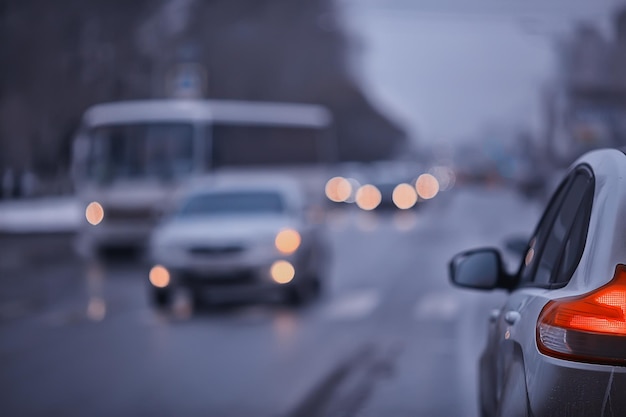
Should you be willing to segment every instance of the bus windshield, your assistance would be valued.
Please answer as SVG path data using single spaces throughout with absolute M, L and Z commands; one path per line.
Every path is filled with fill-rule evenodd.
M 189 175 L 193 168 L 193 126 L 188 123 L 139 123 L 135 124 L 106 125 L 92 128 L 89 133 L 89 146 L 87 170 L 88 177 L 93 180 L 104 183 L 127 179 L 142 179 L 146 178 L 169 179 L 177 179 Z

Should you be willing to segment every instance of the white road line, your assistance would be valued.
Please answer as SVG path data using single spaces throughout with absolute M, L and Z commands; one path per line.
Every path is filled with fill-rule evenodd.
M 456 319 L 459 313 L 461 305 L 460 298 L 453 293 L 449 292 L 431 292 L 421 297 L 415 305 L 413 312 L 413 317 L 418 321 L 436 320 L 449 321 Z
M 327 319 L 340 321 L 345 320 L 356 320 L 361 319 L 371 314 L 380 303 L 380 294 L 377 290 L 371 289 L 362 289 L 338 297 L 325 307 L 323 315 Z

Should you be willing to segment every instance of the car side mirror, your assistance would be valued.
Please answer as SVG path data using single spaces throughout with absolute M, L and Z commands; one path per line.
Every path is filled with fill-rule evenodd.
M 463 252 L 453 257 L 449 264 L 450 280 L 456 285 L 462 287 L 485 290 L 489 290 L 497 288 L 508 288 L 504 280 L 508 276 L 504 270 L 501 255 L 497 249 L 489 248 L 482 248 L 469 251 Z

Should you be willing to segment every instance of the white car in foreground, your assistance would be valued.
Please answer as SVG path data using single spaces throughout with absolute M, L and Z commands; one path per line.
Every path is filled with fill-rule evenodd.
M 322 226 L 309 221 L 304 197 L 297 183 L 283 179 L 223 181 L 214 179 L 191 190 L 183 199 L 178 209 L 156 228 L 149 243 L 151 297 L 157 306 L 164 307 L 169 304 L 175 291 L 181 288 L 189 290 L 196 301 L 207 299 L 259 294 L 265 291 L 280 293 L 289 303 L 296 304 L 319 292 L 327 262 Z
M 526 247 L 519 269 L 513 273 L 506 272 L 500 251 L 493 248 L 476 249 L 458 254 L 450 263 L 451 280 L 458 286 L 484 290 L 503 289 L 510 292 L 504 304 L 490 313 L 488 338 L 479 365 L 480 412 L 482 416 L 626 416 L 626 155 L 621 150 L 607 149 L 588 153 L 573 164 L 554 194 Z

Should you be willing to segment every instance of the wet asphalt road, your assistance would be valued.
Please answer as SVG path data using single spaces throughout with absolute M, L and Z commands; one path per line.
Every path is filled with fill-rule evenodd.
M 529 231 L 539 214 L 539 205 L 507 192 L 479 189 L 456 189 L 413 212 L 375 214 L 346 210 L 331 213 L 328 225 L 335 261 L 323 297 L 300 308 L 289 308 L 270 298 L 257 303 L 244 300 L 195 308 L 184 298 L 179 298 L 170 312 L 157 312 L 148 304 L 145 267 L 127 261 L 104 265 L 79 261 L 69 256 L 68 237 L 0 237 L 2 257 L 0 265 L 0 416 L 275 416 L 279 417 L 326 416 L 394 417 L 415 416 L 476 416 L 476 359 L 482 347 L 488 312 L 502 300 L 502 293 L 474 293 L 453 288 L 448 284 L 446 265 L 453 253 L 476 246 L 501 244 L 504 237 Z

